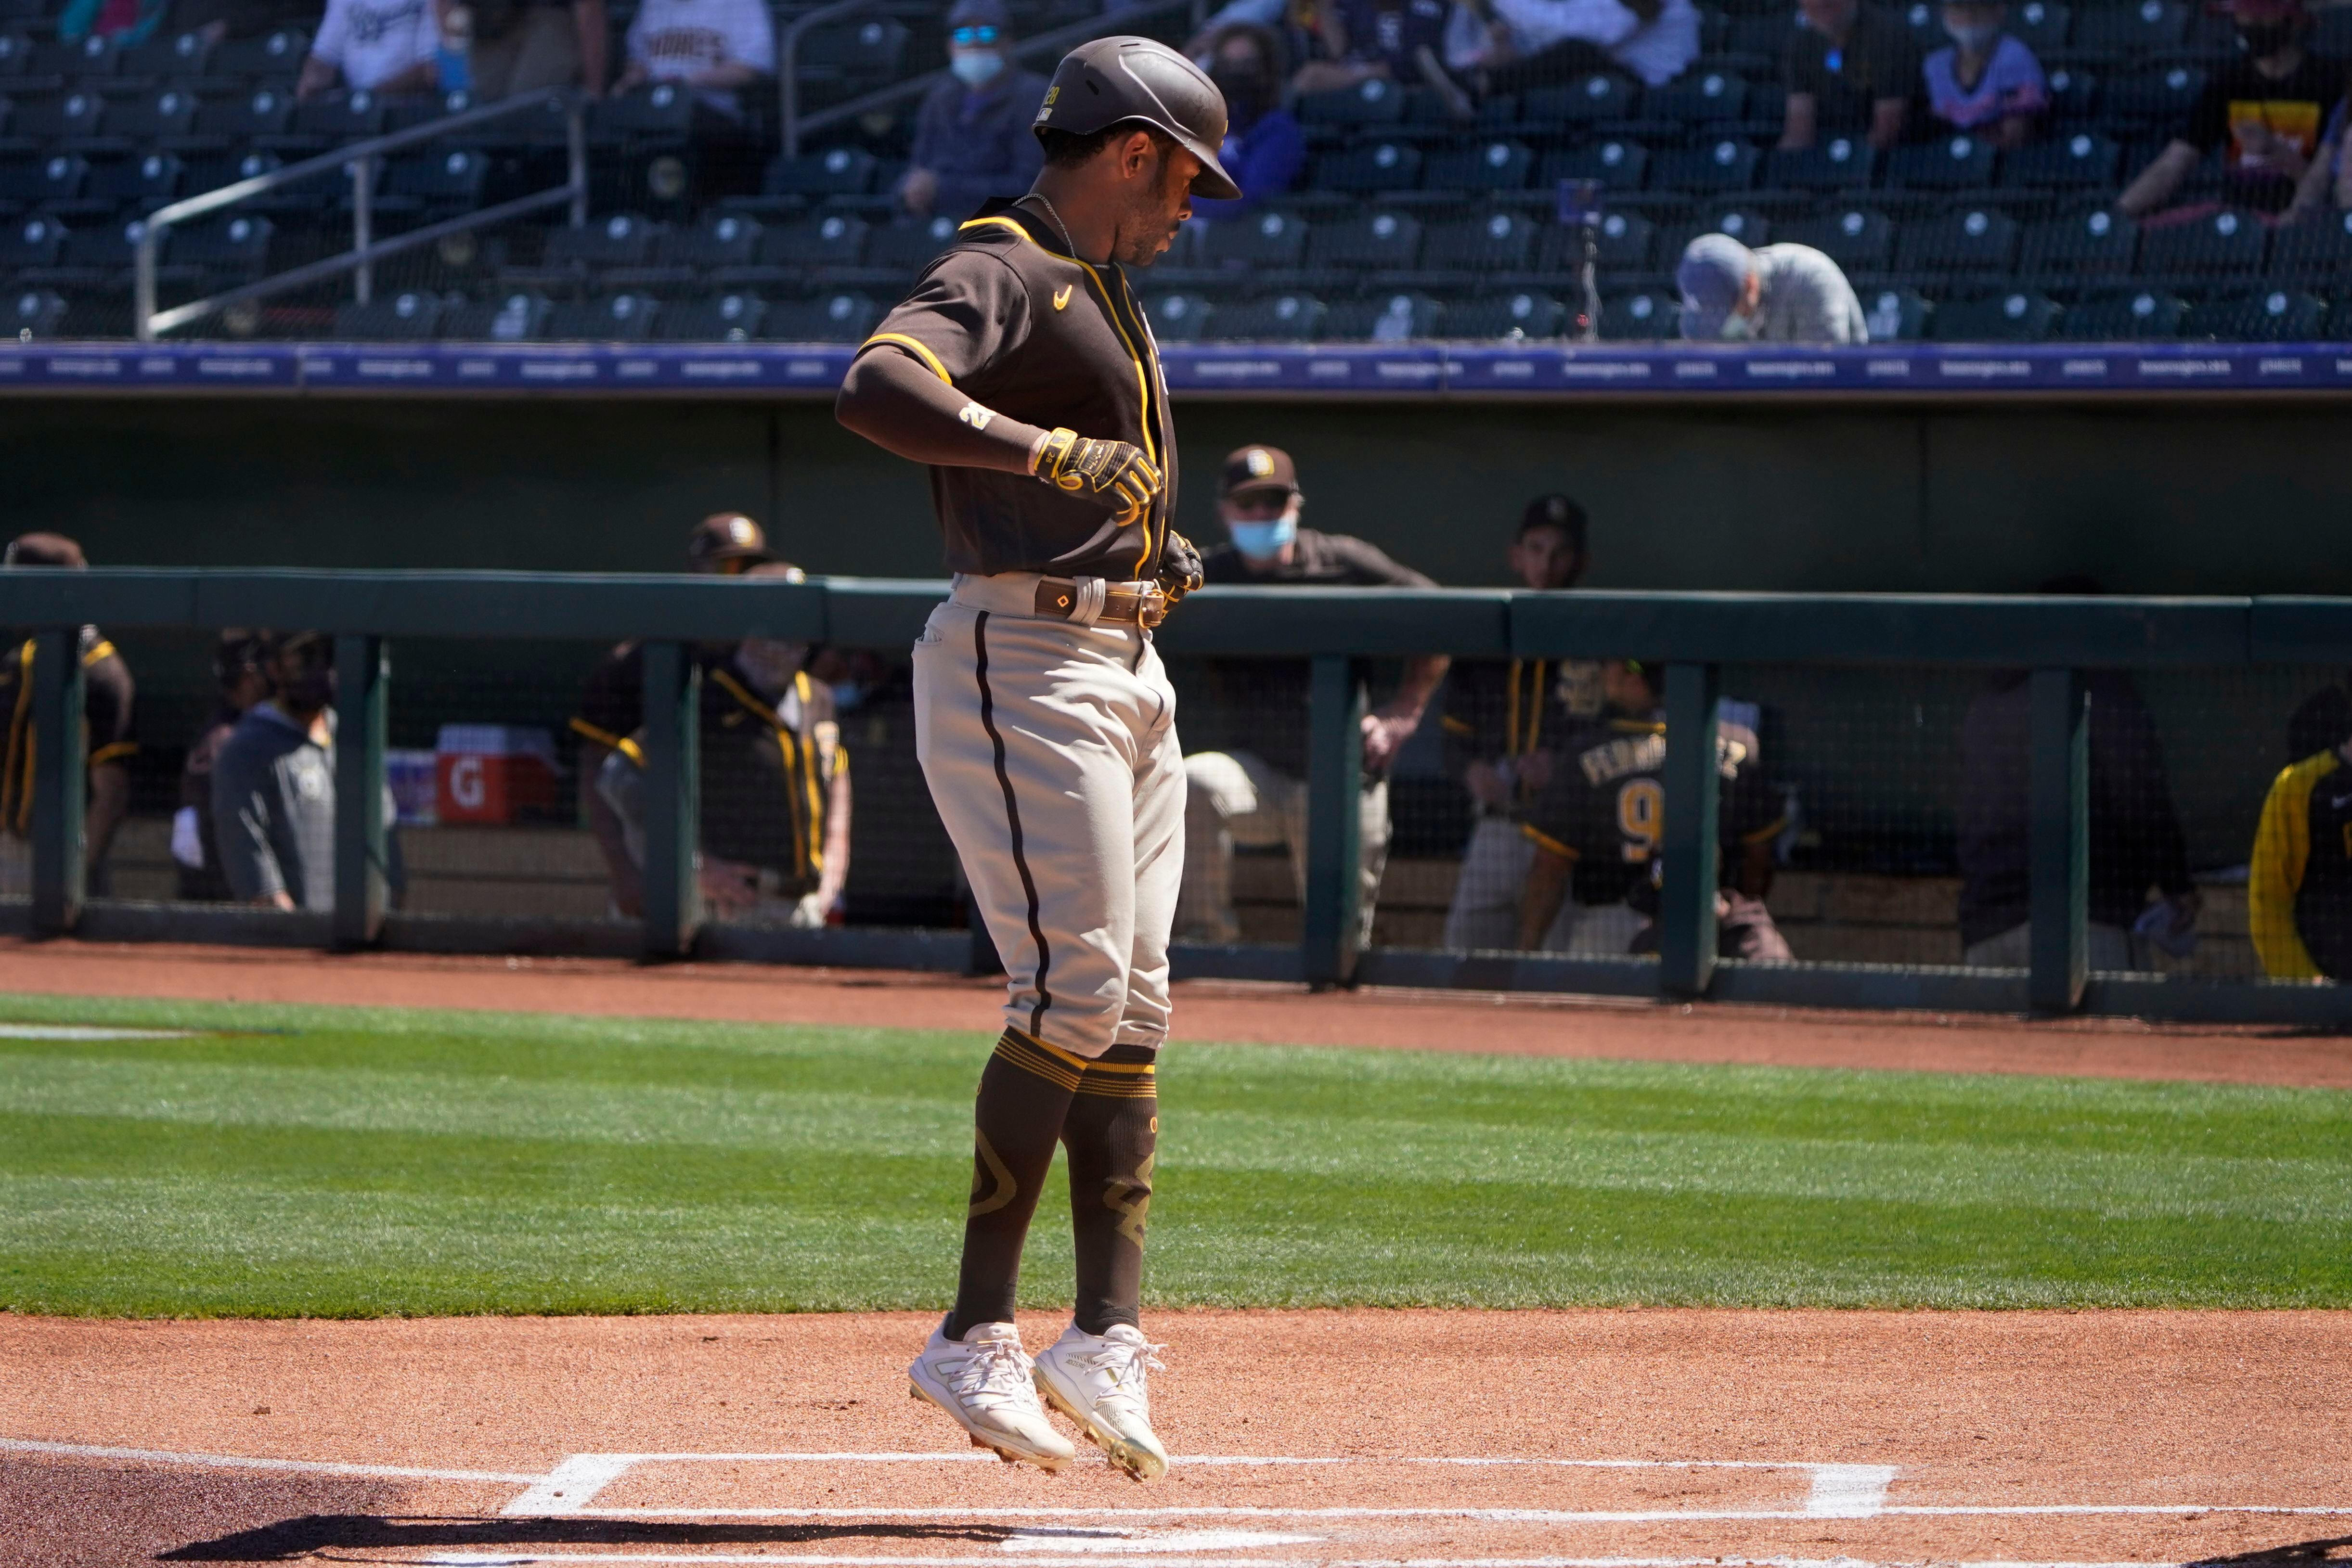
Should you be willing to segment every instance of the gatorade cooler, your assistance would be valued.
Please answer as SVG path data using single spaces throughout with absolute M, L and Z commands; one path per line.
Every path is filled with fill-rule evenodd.
M 546 729 L 489 725 L 444 725 L 438 734 L 435 757 L 436 813 L 440 823 L 506 824 L 527 813 L 542 814 L 551 810 L 556 801 L 556 765 L 552 737 Z

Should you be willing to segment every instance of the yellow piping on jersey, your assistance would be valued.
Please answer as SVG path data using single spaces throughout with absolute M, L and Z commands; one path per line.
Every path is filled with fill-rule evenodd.
M 35 770 L 34 750 L 37 739 L 29 727 L 34 659 L 37 643 L 35 639 L 26 639 L 20 651 L 17 697 L 10 723 L 7 758 L 0 776 L 0 800 L 5 800 L 13 786 L 16 793 L 14 820 L 8 824 L 20 838 L 28 831 Z M 21 746 L 23 759 L 20 783 L 14 764 Z
M 111 762 L 134 754 L 140 749 L 136 742 L 125 740 L 114 742 L 93 750 L 87 759 L 86 766 L 94 767 Z
M 862 353 L 866 349 L 880 343 L 889 343 L 910 350 L 945 383 L 953 386 L 951 378 L 933 350 L 912 337 L 902 333 L 887 332 L 875 334 L 859 346 L 857 352 Z
M 2266 975 L 2273 978 L 2316 979 L 2321 974 L 2296 926 L 2294 904 L 2308 865 L 2310 799 L 2319 781 L 2340 765 L 2335 751 L 2313 755 L 2282 771 L 2273 783 L 2263 805 L 2251 857 L 2248 890 L 2250 935 Z
M 114 655 L 117 651 L 111 643 L 102 639 L 98 642 L 81 657 L 84 669 L 93 667 L 106 658 Z
M 809 737 L 814 726 L 810 718 L 813 693 L 810 678 L 804 671 L 795 672 L 795 690 L 802 703 L 803 727 L 796 738 L 801 751 L 803 778 L 808 800 L 809 843 L 809 864 L 821 874 L 824 868 L 824 849 L 817 825 L 824 816 L 818 790 L 817 768 Z
M 1152 413 L 1154 404 L 1150 380 L 1143 360 L 1119 320 L 1117 307 L 1095 267 L 1074 256 L 1062 257 L 1083 270 L 1102 298 L 1109 319 L 1137 371 L 1143 415 L 1141 422 L 1146 456 L 1165 475 L 1168 467 L 1159 453 L 1154 438 Z M 984 225 L 1002 226 L 1049 255 L 1057 255 L 1042 245 L 1018 220 L 996 214 L 969 220 L 959 226 L 959 232 Z M 1146 544 L 1136 569 L 1139 578 L 1155 549 L 1148 515 L 1145 520 Z
M 710 676 L 741 706 L 771 726 L 786 772 L 786 792 L 796 827 L 794 837 L 795 875 L 805 876 L 812 869 L 821 872 L 822 860 L 813 763 L 807 759 L 808 742 L 804 737 L 795 735 L 771 706 L 759 700 L 726 669 L 712 669 Z M 808 809 L 806 814 L 791 784 L 793 773 L 802 773 L 808 782 Z M 804 719 L 810 696 L 804 673 L 796 673 L 796 683 L 803 697 Z M 801 751 L 796 758 L 795 745 Z
M 1540 849 L 1556 856 L 1570 861 L 1580 858 L 1578 850 L 1544 833 L 1530 824 L 1522 824 L 1520 830 L 1523 835 Z
M 582 716 L 574 716 L 569 720 L 569 727 L 576 734 L 610 750 L 629 750 L 632 745 L 625 738 L 593 724 Z

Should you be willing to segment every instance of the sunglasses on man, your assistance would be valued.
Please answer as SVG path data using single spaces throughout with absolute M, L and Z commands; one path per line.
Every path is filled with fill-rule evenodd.
M 951 31 L 950 37 L 953 44 L 960 47 L 992 46 L 999 41 L 1000 30 L 992 25 L 959 26 Z

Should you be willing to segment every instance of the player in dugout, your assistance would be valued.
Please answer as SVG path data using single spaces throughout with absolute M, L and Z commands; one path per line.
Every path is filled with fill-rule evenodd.
M 2273 979 L 2352 979 L 2352 727 L 2346 727 L 2336 742 L 2289 766 L 2274 779 L 2261 814 L 2250 862 L 2248 893 L 2250 934 L 2264 974 Z
M 1231 944 L 1241 937 L 1231 886 L 1234 845 L 1286 846 L 1302 904 L 1307 837 L 1307 723 L 1309 664 L 1302 659 L 1211 663 L 1209 714 L 1187 727 L 1224 743 L 1186 755 L 1186 832 L 1183 878 L 1174 922 L 1175 932 L 1194 940 Z M 1434 582 L 1364 539 L 1299 527 L 1303 500 L 1293 459 L 1279 448 L 1255 444 L 1236 450 L 1224 462 L 1220 512 L 1230 539 L 1203 557 L 1202 576 L 1206 584 L 1428 588 Z M 1363 718 L 1359 944 L 1369 942 L 1391 837 L 1386 771 L 1412 733 L 1450 665 L 1444 655 L 1419 655 L 1407 662 L 1395 695 Z
M 751 636 L 705 659 L 700 685 L 698 762 L 701 801 L 698 885 L 707 910 L 717 917 L 815 930 L 839 915 L 850 860 L 851 795 L 847 753 L 842 746 L 831 689 L 808 674 L 809 645 Z M 640 887 L 645 841 L 644 736 L 640 728 L 604 753 L 596 784 L 621 831 Z M 762 561 L 742 574 L 749 578 L 803 581 L 801 570 L 782 561 Z M 592 689 L 590 707 L 609 708 Z
M 85 885 L 94 895 L 105 893 L 106 856 L 130 801 L 129 758 L 138 749 L 131 736 L 135 685 L 126 663 L 96 626 L 82 626 L 76 647 L 83 668 L 87 795 L 84 821 Z M 32 672 L 37 644 L 31 639 L 12 640 L 0 657 L 0 715 L 6 715 L 5 749 L 0 749 L 0 896 L 23 896 L 29 893 L 35 752 Z M 56 533 L 32 532 L 16 537 L 0 555 L 0 569 L 37 568 L 87 570 L 87 559 L 77 541 Z
M 1451 771 L 1463 779 L 1476 817 L 1446 916 L 1443 943 L 1450 950 L 1508 949 L 1517 938 L 1520 899 L 1536 849 L 1519 828 L 1523 811 L 1549 780 L 1557 739 L 1574 724 L 1597 717 L 1602 706 L 1599 661 L 1533 659 L 1458 661 L 1451 667 L 1444 721 Z M 1587 514 L 1571 497 L 1553 493 L 1528 502 L 1507 556 L 1511 571 L 1531 591 L 1561 591 L 1574 587 L 1590 565 Z M 1571 897 L 1564 902 L 1547 949 L 1567 951 L 1580 906 Z
M 623 827 L 598 783 L 604 760 L 642 727 L 643 648 L 637 640 L 617 643 L 593 670 L 583 692 L 581 709 L 568 726 L 579 738 L 578 781 L 581 807 L 606 866 L 612 913 L 633 919 L 644 915 L 638 854 L 632 854 Z M 720 512 L 705 517 L 691 529 L 687 544 L 688 570 L 697 575 L 739 576 L 774 559 L 760 524 L 740 512 Z M 697 652 L 707 670 L 711 656 L 724 657 L 726 646 Z
M 173 816 L 169 849 L 177 866 L 177 897 L 184 902 L 226 902 L 235 897 L 223 866 L 212 805 L 213 775 L 219 757 L 244 715 L 274 692 L 267 665 L 272 634 L 266 630 L 238 627 L 222 630 L 216 643 L 214 664 L 217 704 L 203 732 L 188 748 L 181 777 L 179 807 Z
M 1601 669 L 1604 713 L 1561 736 L 1549 782 L 1528 809 L 1521 831 L 1537 849 L 1522 894 L 1517 947 L 1541 951 L 1570 893 L 1585 909 L 1576 939 L 1580 949 L 1643 954 L 1658 950 L 1656 918 L 1663 883 L 1664 769 L 1668 742 L 1660 694 L 1649 664 L 1628 659 L 1605 662 Z M 1719 720 L 1716 743 L 1720 785 L 1721 866 L 1732 880 L 1716 894 L 1719 950 L 1725 957 L 1787 962 L 1793 956 L 1764 903 L 1771 877 L 1773 843 L 1785 825 L 1783 810 L 1755 765 L 1757 747 L 1752 729 Z

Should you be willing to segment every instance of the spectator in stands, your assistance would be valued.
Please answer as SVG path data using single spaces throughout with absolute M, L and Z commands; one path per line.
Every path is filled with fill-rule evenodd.
M 138 749 L 131 737 L 135 685 L 125 661 L 96 626 L 84 625 L 76 643 L 82 666 L 85 761 L 84 855 L 88 890 L 100 894 L 105 891 L 106 860 L 114 834 L 127 810 L 130 794 L 129 759 Z M 35 738 L 31 678 L 37 644 L 29 639 L 12 644 L 0 660 L 0 721 L 7 724 L 5 748 L 0 748 L 0 894 L 23 897 L 29 890 Z M 56 533 L 36 532 L 17 536 L 0 555 L 0 569 L 41 568 L 87 570 L 87 559 L 77 541 Z
M 216 707 L 204 732 L 188 749 L 180 782 L 180 804 L 173 818 L 169 849 L 178 867 L 177 896 L 184 902 L 226 902 L 234 896 L 224 869 L 212 807 L 213 779 L 219 755 L 247 711 L 272 694 L 267 663 L 271 633 L 244 627 L 222 631 L 215 648 Z
M 1591 660 L 1457 661 L 1450 670 L 1444 722 L 1451 766 L 1471 796 L 1476 817 L 1446 916 L 1443 945 L 1451 949 L 1498 949 L 1511 946 L 1517 936 L 1522 893 L 1536 848 L 1520 830 L 1523 812 L 1549 782 L 1559 736 L 1601 711 L 1601 664 Z M 1564 495 L 1548 495 L 1528 503 L 1507 556 L 1512 573 L 1531 591 L 1560 591 L 1573 587 L 1589 566 L 1587 514 Z M 1572 900 L 1565 902 L 1559 919 L 1571 928 L 1580 909 Z M 1564 950 L 1564 939 L 1546 946 Z
M 2117 210 L 2136 218 L 2160 214 L 2203 157 L 2226 145 L 2221 201 L 2191 203 L 2158 214 L 2158 223 L 2192 222 L 2227 205 L 2273 216 L 2318 206 L 2326 200 L 2330 149 L 2324 148 L 2324 133 L 2345 94 L 2346 62 L 2308 53 L 2305 42 L 2312 22 L 2300 0 L 2235 0 L 2231 9 L 2242 53 L 2211 73 L 2185 125 L 2116 199 Z
M 249 707 L 218 751 L 213 768 L 211 805 L 222 870 L 237 902 L 286 910 L 331 911 L 334 902 L 334 821 L 336 797 L 331 707 L 334 688 L 331 641 L 321 633 L 305 631 L 272 636 L 265 663 L 273 695 Z
M 429 0 L 327 0 L 323 18 L 296 84 L 297 99 L 310 99 L 341 83 L 349 89 L 384 94 L 425 91 L 438 83 L 439 35 L 435 14 Z
M 2250 860 L 2248 894 L 2250 934 L 2264 975 L 2273 979 L 2352 979 L 2352 792 L 2343 789 L 2346 767 L 2352 764 L 2352 723 L 2345 724 L 2335 740 L 2287 768 L 2276 778 L 2265 800 Z
M 701 795 L 697 886 L 713 915 L 816 930 L 838 917 L 850 857 L 851 800 L 848 764 L 830 688 L 807 673 L 808 644 L 753 636 L 707 661 L 700 688 L 698 770 Z M 597 782 L 641 882 L 646 841 L 642 730 L 602 758 Z M 744 576 L 803 581 L 801 570 L 779 560 L 751 565 Z
M 175 26 L 201 35 L 208 45 L 216 45 L 226 37 L 245 37 L 263 35 L 279 26 L 302 25 L 318 16 L 318 7 L 301 5 L 300 0 L 181 0 L 172 7 Z
M 2185 952 L 2194 927 L 2200 900 L 2188 871 L 2184 837 L 2174 808 L 2162 747 L 2131 678 L 2120 671 L 2096 671 L 2086 675 L 2091 698 L 2089 806 L 2089 962 L 2095 971 L 2152 967 L 2151 941 Z M 1992 675 L 1972 701 L 1963 720 L 1958 855 L 1962 879 L 1958 913 L 1966 962 L 1972 967 L 2027 967 L 2031 954 L 2030 680 L 2023 670 Z M 2043 583 L 2038 591 L 2050 594 L 2096 594 L 2099 585 L 2086 578 L 2063 577 Z
M 1326 57 L 1307 60 L 1298 70 L 1292 85 L 1300 94 L 1340 90 L 1376 78 L 1404 83 L 1426 80 L 1444 92 L 1449 85 L 1439 56 L 1445 41 L 1452 0 L 1334 0 L 1315 8 L 1315 26 Z
M 623 826 L 598 784 L 602 766 L 610 753 L 623 749 L 643 724 L 643 645 L 633 640 L 614 646 L 593 669 L 583 691 L 580 713 L 570 720 L 570 728 L 579 738 L 578 771 L 581 811 L 588 822 L 607 867 L 613 912 L 634 918 L 644 913 L 638 868 L 643 855 L 628 849 Z M 738 576 L 774 560 L 760 525 L 744 514 L 729 512 L 705 517 L 690 532 L 687 548 L 688 570 L 698 575 Z
M 1596 70 L 1630 73 L 1654 88 L 1680 77 L 1700 52 L 1700 16 L 1693 0 L 1485 0 L 1477 5 L 1456 5 L 1448 32 L 1444 61 L 1480 95 L 1510 92 L 1575 79 Z M 1453 104 L 1459 116 L 1465 104 Z
M 1561 735 L 1547 784 L 1528 808 L 1521 831 L 1534 849 L 1520 901 L 1517 945 L 1522 951 L 1549 950 L 1566 936 L 1560 920 L 1571 894 L 1581 909 L 1566 946 L 1581 951 L 1655 952 L 1659 944 L 1656 919 L 1663 885 L 1664 768 L 1669 740 L 1654 667 L 1634 660 L 1612 660 L 1601 667 L 1604 712 Z M 1786 825 L 1782 809 L 1761 775 L 1752 730 L 1717 724 L 1719 865 L 1725 882 L 1716 896 L 1720 956 L 1784 963 L 1793 956 L 1764 902 L 1771 883 L 1773 843 Z
M 1866 343 L 1868 332 L 1862 308 L 1844 274 L 1832 258 L 1814 248 L 1794 244 L 1773 244 L 1752 250 L 1720 233 L 1696 236 L 1685 248 L 1675 275 L 1682 299 L 1681 335 L 1691 340 L 1748 340 L 1780 342 Z
M 1941 24 L 1951 43 L 1928 54 L 1922 68 L 1930 114 L 1940 126 L 1981 136 L 2008 150 L 2022 146 L 2032 137 L 2038 121 L 2048 107 L 2047 82 L 2038 59 L 2022 41 L 2003 30 L 2007 7 L 1996 0 L 1948 0 L 1942 8 Z
M 605 0 L 435 0 L 444 37 L 468 30 L 471 40 L 468 63 L 474 97 L 483 103 L 546 89 L 578 83 L 592 97 L 602 96 L 608 75 L 608 21 Z M 466 28 L 452 26 L 458 12 L 466 13 Z
M 1253 212 L 1264 197 L 1288 192 L 1297 181 L 1306 162 L 1307 146 L 1304 129 L 1283 102 L 1283 57 L 1280 40 L 1271 29 L 1253 24 L 1232 24 L 1218 30 L 1208 42 L 1209 74 L 1223 93 L 1228 108 L 1228 134 L 1221 149 L 1221 160 L 1244 193 L 1233 201 L 1194 197 L 1195 218 L 1227 219 Z
M 623 92 L 648 80 L 673 81 L 695 89 L 701 104 L 726 123 L 739 126 L 745 117 L 740 91 L 771 77 L 776 66 L 772 23 L 763 0 L 646 0 L 629 26 L 625 38 L 627 60 L 613 89 Z
M 897 192 L 903 208 L 919 217 L 939 213 L 961 221 L 992 196 L 1016 194 L 1028 189 L 1043 164 L 1042 148 L 1030 129 L 1047 85 L 1043 78 L 1013 64 L 1008 11 L 1001 0 L 959 0 L 949 14 L 950 68 L 953 78 L 933 89 L 920 103 L 908 171 Z
M 1275 34 L 1282 47 L 1278 56 L 1287 63 L 1302 63 L 1319 57 L 1323 48 L 1322 37 L 1316 24 L 1315 0 L 1230 0 L 1201 24 L 1183 49 L 1205 72 L 1213 68 L 1214 40 L 1229 26 L 1245 24 L 1263 27 Z
M 74 43 L 93 35 L 124 48 L 140 44 L 153 33 L 169 9 L 169 0 L 69 0 L 56 24 L 58 38 Z
M 1210 746 L 1185 758 L 1187 780 L 1185 869 L 1173 925 L 1189 939 L 1228 942 L 1239 939 L 1230 877 L 1234 845 L 1287 848 L 1296 888 L 1303 901 L 1307 838 L 1306 724 L 1310 669 L 1304 661 L 1222 661 L 1211 665 L 1209 713 L 1186 734 L 1209 739 Z M 1292 458 L 1276 447 L 1258 445 L 1235 450 L 1224 462 L 1220 510 L 1230 542 L 1207 552 L 1202 568 L 1206 583 L 1347 587 L 1433 587 L 1433 581 L 1362 539 L 1299 528 L 1302 499 Z M 1396 695 L 1363 717 L 1359 941 L 1368 940 L 1391 836 L 1386 773 L 1398 750 L 1413 733 L 1449 665 L 1443 655 L 1420 655 L 1407 661 Z
M 1904 135 L 1909 105 L 1920 82 L 1920 64 L 1909 28 L 1895 17 L 1859 0 L 1801 0 L 1801 24 L 1783 45 L 1781 68 L 1786 98 L 1781 149 L 1810 149 L 1824 135 L 1859 135 L 1878 150 L 1893 147 Z

